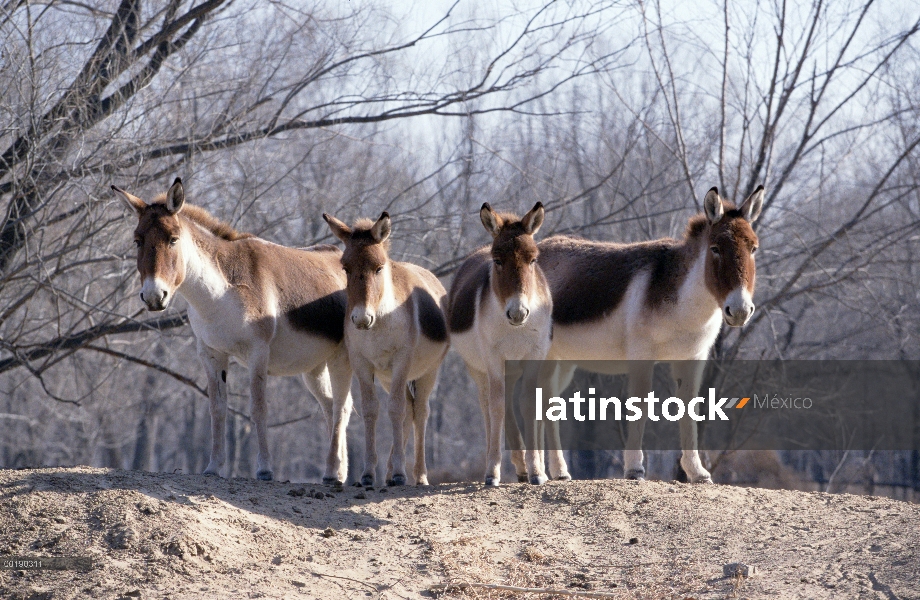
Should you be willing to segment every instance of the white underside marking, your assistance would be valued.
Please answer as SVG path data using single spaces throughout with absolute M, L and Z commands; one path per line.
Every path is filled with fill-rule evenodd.
M 705 284 L 704 271 L 705 261 L 702 255 L 693 265 L 678 293 L 678 301 L 672 305 L 664 305 L 650 312 L 645 302 L 649 280 L 648 271 L 634 276 L 619 306 L 604 318 L 593 322 L 563 325 L 556 322 L 549 358 L 560 360 L 690 360 L 705 359 L 722 325 L 721 309 Z

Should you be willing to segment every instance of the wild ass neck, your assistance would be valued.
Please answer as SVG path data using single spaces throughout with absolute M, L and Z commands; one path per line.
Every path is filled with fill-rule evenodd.
M 382 318 L 393 312 L 405 298 L 401 299 L 397 297 L 393 273 L 393 261 L 388 260 L 381 273 L 381 283 L 380 294 L 376 310 L 378 317 Z
M 687 275 L 677 289 L 677 303 L 676 310 L 697 315 L 699 321 L 706 322 L 721 313 L 720 300 L 707 283 L 706 277 L 707 261 L 707 247 L 704 240 L 686 240 L 678 250 L 680 258 L 684 262 Z
M 185 262 L 185 279 L 177 291 L 201 314 L 208 314 L 213 306 L 225 297 L 232 285 L 227 276 L 220 266 L 220 257 L 229 253 L 232 242 L 220 239 L 189 219 L 182 219 L 184 226 L 180 241 Z

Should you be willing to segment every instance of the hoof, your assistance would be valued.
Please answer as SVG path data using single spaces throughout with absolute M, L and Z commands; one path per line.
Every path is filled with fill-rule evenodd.
M 644 467 L 640 469 L 631 469 L 627 471 L 625 475 L 625 479 L 630 480 L 635 480 L 640 481 L 645 480 L 645 472 Z
M 429 487 L 430 485 L 428 481 L 426 480 L 422 480 L 424 481 L 419 481 L 416 485 L 419 487 Z
M 521 483 L 526 483 L 530 480 L 529 479 L 528 475 L 525 473 L 519 473 L 518 475 L 517 473 L 518 482 Z
M 499 478 L 491 476 L 487 476 L 485 479 L 485 485 L 488 487 L 499 487 Z
M 323 477 L 322 482 L 324 485 L 339 486 L 343 486 L 343 481 L 333 477 Z
M 215 477 L 220 477 L 219 472 L 216 470 L 207 469 L 203 473 L 204 476 Z
M 571 475 L 567 474 L 564 475 L 556 476 L 555 480 L 558 481 L 571 481 L 572 479 Z
M 547 476 L 543 475 L 533 475 L 528 478 L 531 485 L 542 485 L 548 481 Z
M 273 481 L 273 471 L 269 470 L 261 470 L 256 473 L 257 480 L 266 481 Z
M 698 484 L 707 484 L 714 485 L 714 483 L 711 477 L 712 476 L 705 476 L 693 482 L 693 483 Z
M 374 483 L 374 475 L 366 474 L 361 477 L 360 485 L 364 487 L 373 487 Z
M 392 487 L 393 486 L 402 486 L 406 484 L 406 476 L 401 474 L 397 474 L 387 481 L 387 485 Z

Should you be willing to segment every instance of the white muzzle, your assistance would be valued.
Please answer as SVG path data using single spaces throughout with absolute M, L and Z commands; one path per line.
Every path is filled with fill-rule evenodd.
M 373 325 L 375 321 L 375 314 L 368 310 L 366 306 L 362 305 L 363 306 L 358 306 L 353 309 L 351 315 L 351 320 L 357 329 L 366 330 L 370 329 Z
M 724 320 L 729 326 L 738 327 L 745 325 L 749 320 L 753 313 L 755 308 L 751 295 L 745 287 L 741 286 L 729 294 L 723 307 L 723 316 Z
M 506 315 L 511 325 L 518 327 L 525 324 L 530 314 L 530 310 L 524 297 L 518 295 L 510 298 L 506 305 Z
M 140 297 L 150 311 L 161 311 L 167 308 L 171 299 L 169 290 L 165 284 L 159 279 L 148 277 L 143 283 L 140 293 Z

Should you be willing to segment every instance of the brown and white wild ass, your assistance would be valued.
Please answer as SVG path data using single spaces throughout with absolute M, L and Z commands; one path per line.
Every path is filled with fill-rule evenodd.
M 112 185 L 113 189 L 139 218 L 134 234 L 138 252 L 137 266 L 142 282 L 140 297 L 150 311 L 163 311 L 178 293 L 188 301 L 189 321 L 196 338 L 198 355 L 207 375 L 211 417 L 212 451 L 205 474 L 219 475 L 225 463 L 225 424 L 227 409 L 227 367 L 231 356 L 248 365 L 250 376 L 251 416 L 255 424 L 259 450 L 256 477 L 267 481 L 273 478 L 267 435 L 266 375 L 301 375 L 309 390 L 318 399 L 326 418 L 330 439 L 324 482 L 344 482 L 347 476 L 347 453 L 345 433 L 352 406 L 350 393 L 351 371 L 343 339 L 346 282 L 339 263 L 340 251 L 330 247 L 310 251 L 288 248 L 234 230 L 200 208 L 186 204 L 182 183 L 178 177 L 166 193 L 148 203 Z
M 546 280 L 537 260 L 540 253 L 534 238 L 544 219 L 544 206 L 538 202 L 521 220 L 512 215 L 495 213 L 487 202 L 481 207 L 480 216 L 483 225 L 493 237 L 492 246 L 479 249 L 461 265 L 451 287 L 448 303 L 448 318 L 452 345 L 462 357 L 479 390 L 479 399 L 486 427 L 487 451 L 486 485 L 496 486 L 500 483 L 501 437 L 505 419 L 505 361 L 542 360 L 549 349 L 552 335 L 552 301 Z M 519 452 L 512 453 L 519 480 L 546 481 L 541 452 L 529 451 L 525 462 Z M 540 447 L 531 441 L 527 448 Z M 531 429 L 528 438 L 538 434 Z M 534 421 L 525 417 L 525 425 Z
M 636 361 L 625 364 L 608 363 L 610 374 L 628 372 L 629 397 L 644 397 L 651 391 L 654 361 L 671 361 L 671 373 L 678 385 L 677 396 L 687 401 L 698 394 L 704 364 L 723 322 L 736 328 L 746 324 L 754 311 L 755 261 L 758 239 L 751 226 L 761 212 L 764 190 L 760 185 L 739 208 L 723 200 L 715 187 L 704 198 L 704 214 L 691 218 L 683 240 L 666 239 L 630 244 L 601 243 L 561 236 L 551 237 L 540 243 L 540 262 L 552 291 L 554 332 L 548 359 L 560 360 Z M 681 465 L 691 482 L 711 482 L 711 476 L 699 460 L 696 422 L 686 416 L 680 421 Z M 645 423 L 645 419 L 628 424 L 624 464 L 625 478 L 642 479 L 645 474 L 641 444 Z M 575 367 L 558 368 L 549 389 L 562 391 L 571 379 Z M 561 452 L 549 458 L 562 461 Z
M 377 467 L 376 432 L 379 404 L 375 390 L 375 375 L 390 394 L 389 412 L 393 430 L 393 445 L 388 463 L 386 479 L 388 485 L 406 484 L 405 453 L 409 432 L 414 428 L 415 465 L 414 476 L 417 485 L 428 485 L 425 451 L 425 434 L 429 410 L 428 401 L 436 382 L 439 367 L 448 349 L 448 334 L 443 310 L 446 291 L 435 275 L 420 266 L 390 260 L 388 255 L 391 223 L 388 213 L 384 212 L 377 221 L 359 220 L 353 228 L 327 214 L 322 214 L 335 236 L 346 245 L 340 261 L 347 276 L 347 299 L 345 338 L 351 364 L 359 380 L 361 396 L 361 412 L 365 422 L 365 466 L 361 481 L 364 486 L 373 486 Z

